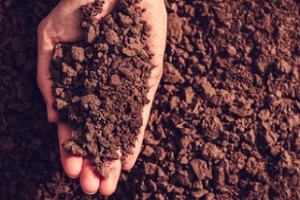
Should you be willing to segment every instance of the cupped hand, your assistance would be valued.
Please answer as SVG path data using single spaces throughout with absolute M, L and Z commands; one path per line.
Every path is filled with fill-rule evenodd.
M 152 70 L 149 82 L 150 89 L 147 96 L 150 101 L 143 109 L 143 125 L 133 150 L 133 154 L 129 155 L 125 155 L 125 161 L 122 166 L 121 160 L 116 160 L 105 164 L 110 174 L 107 179 L 96 174 L 90 161 L 79 156 L 72 155 L 68 153 L 62 148 L 62 144 L 71 137 L 72 127 L 65 123 L 59 122 L 59 115 L 53 108 L 54 97 L 52 91 L 53 81 L 51 77 L 50 68 L 54 46 L 58 43 L 65 42 L 77 42 L 82 38 L 83 34 L 80 27 L 81 19 L 81 15 L 79 9 L 80 6 L 93 2 L 93 0 L 61 0 L 57 6 L 52 11 L 40 24 L 38 30 L 38 57 L 37 82 L 46 103 L 47 109 L 47 114 L 49 122 L 57 122 L 58 131 L 58 135 L 62 165 L 67 175 L 72 178 L 79 177 L 81 186 L 84 192 L 88 194 L 93 194 L 99 191 L 102 195 L 109 196 L 115 191 L 118 182 L 121 169 L 125 170 L 129 170 L 133 167 L 141 149 L 145 130 L 150 114 L 151 106 L 162 75 L 163 61 L 166 39 L 166 27 L 167 21 L 164 0 L 144 0 L 137 4 L 146 10 L 142 16 L 151 28 L 148 40 L 148 45 L 151 51 L 154 55 L 151 61 L 155 68 Z M 112 11 L 118 2 L 117 0 L 106 0 L 103 8 L 103 12 L 96 16 L 95 20 L 100 21 L 102 17 Z

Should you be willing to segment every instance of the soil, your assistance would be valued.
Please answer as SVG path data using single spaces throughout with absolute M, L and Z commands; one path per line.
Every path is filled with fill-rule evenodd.
M 299 1 L 291 0 L 258 1 L 246 0 L 214 0 L 192 1 L 166 0 L 168 15 L 168 37 L 163 78 L 156 96 L 146 132 L 142 151 L 135 166 L 130 173 L 122 173 L 117 191 L 109 199 L 178 199 L 281 199 L 300 200 L 300 83 L 299 79 L 300 67 L 300 8 Z M 34 0 L 1 0 L 0 5 L 0 75 L 0 200 L 21 199 L 107 199 L 98 194 L 91 196 L 82 193 L 78 180 L 71 180 L 64 173 L 60 164 L 55 125 L 47 123 L 45 105 L 36 84 L 36 31 L 39 23 L 55 5 L 58 1 Z
M 58 44 L 55 48 L 51 70 L 55 85 L 52 90 L 55 97 L 54 108 L 59 111 L 61 120 L 71 123 L 75 129 L 72 133 L 72 138 L 64 143 L 63 147 L 70 153 L 89 158 L 99 174 L 107 178 L 109 174 L 103 163 L 107 161 L 118 159 L 117 149 L 123 156 L 131 153 L 142 125 L 142 109 L 149 101 L 146 96 L 149 90 L 148 81 L 152 67 L 150 60 L 152 56 L 147 45 L 147 41 L 149 28 L 145 21 L 141 21 L 142 9 L 134 4 L 129 4 L 124 1 L 119 3 L 113 12 L 102 19 L 100 24 L 94 24 L 94 16 L 102 11 L 103 1 L 96 1 L 95 3 L 86 5 L 81 7 L 83 18 L 81 26 L 84 31 L 84 40 L 74 44 Z

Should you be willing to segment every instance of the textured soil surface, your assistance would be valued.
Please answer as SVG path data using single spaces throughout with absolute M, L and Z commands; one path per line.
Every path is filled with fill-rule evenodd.
M 149 29 L 145 21 L 141 21 L 142 9 L 135 5 L 128 4 L 124 1 L 120 2 L 112 13 L 103 18 L 100 24 L 94 24 L 94 15 L 102 11 L 103 0 L 80 7 L 83 17 L 81 25 L 85 36 L 83 40 L 75 44 L 58 44 L 55 48 L 53 58 L 53 64 L 51 68 L 52 76 L 55 82 L 53 93 L 55 99 L 54 108 L 59 111 L 61 120 L 71 123 L 75 129 L 72 134 L 72 138 L 64 143 L 63 147 L 70 153 L 89 158 L 98 173 L 107 178 L 109 173 L 104 166 L 104 162 L 118 159 L 117 149 L 123 156 L 131 153 L 142 125 L 142 109 L 149 101 L 146 97 L 149 90 L 148 81 L 152 67 L 150 62 L 151 54 L 146 43 L 148 37 L 147 33 Z
M 300 1 L 291 0 L 257 1 L 247 0 L 213 0 L 193 1 L 168 0 L 168 37 L 163 78 L 154 103 L 141 154 L 133 170 L 129 173 L 123 173 L 116 193 L 107 199 L 154 199 L 163 200 L 206 199 L 289 199 L 296 200 L 300 199 L 300 17 Z M 29 199 L 78 199 L 83 200 L 106 199 L 98 194 L 91 196 L 82 193 L 78 180 L 71 180 L 64 173 L 61 167 L 55 125 L 49 124 L 46 119 L 45 105 L 36 84 L 36 32 L 38 24 L 55 5 L 58 1 L 34 0 L 1 0 L 0 6 L 0 200 Z

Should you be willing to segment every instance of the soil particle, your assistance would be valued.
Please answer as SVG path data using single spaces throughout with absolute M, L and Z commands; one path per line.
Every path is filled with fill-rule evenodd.
M 182 27 L 183 23 L 180 17 L 175 13 L 171 13 L 168 17 L 168 23 L 169 21 L 168 28 L 168 34 L 170 37 L 171 41 L 173 44 L 180 43 L 182 39 L 183 34 L 183 30 Z
M 203 180 L 206 176 L 206 175 L 208 168 L 207 163 L 204 161 L 200 159 L 195 159 L 191 161 L 190 164 L 194 172 L 199 180 Z
M 216 146 L 215 144 L 208 142 L 205 144 L 204 145 L 202 149 L 202 155 L 205 160 L 209 160 L 213 159 L 214 160 L 218 160 L 224 157 L 224 154 L 221 149 Z

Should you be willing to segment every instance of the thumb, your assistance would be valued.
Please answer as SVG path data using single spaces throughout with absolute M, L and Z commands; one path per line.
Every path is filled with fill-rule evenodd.
M 48 121 L 50 122 L 54 122 L 58 121 L 58 113 L 53 109 L 54 97 L 52 93 L 52 87 L 54 83 L 50 72 L 50 68 L 51 62 L 54 46 L 55 44 L 47 34 L 44 27 L 43 23 L 41 23 L 38 29 L 38 50 L 37 71 L 37 83 L 46 103 L 47 109 L 47 113 Z

